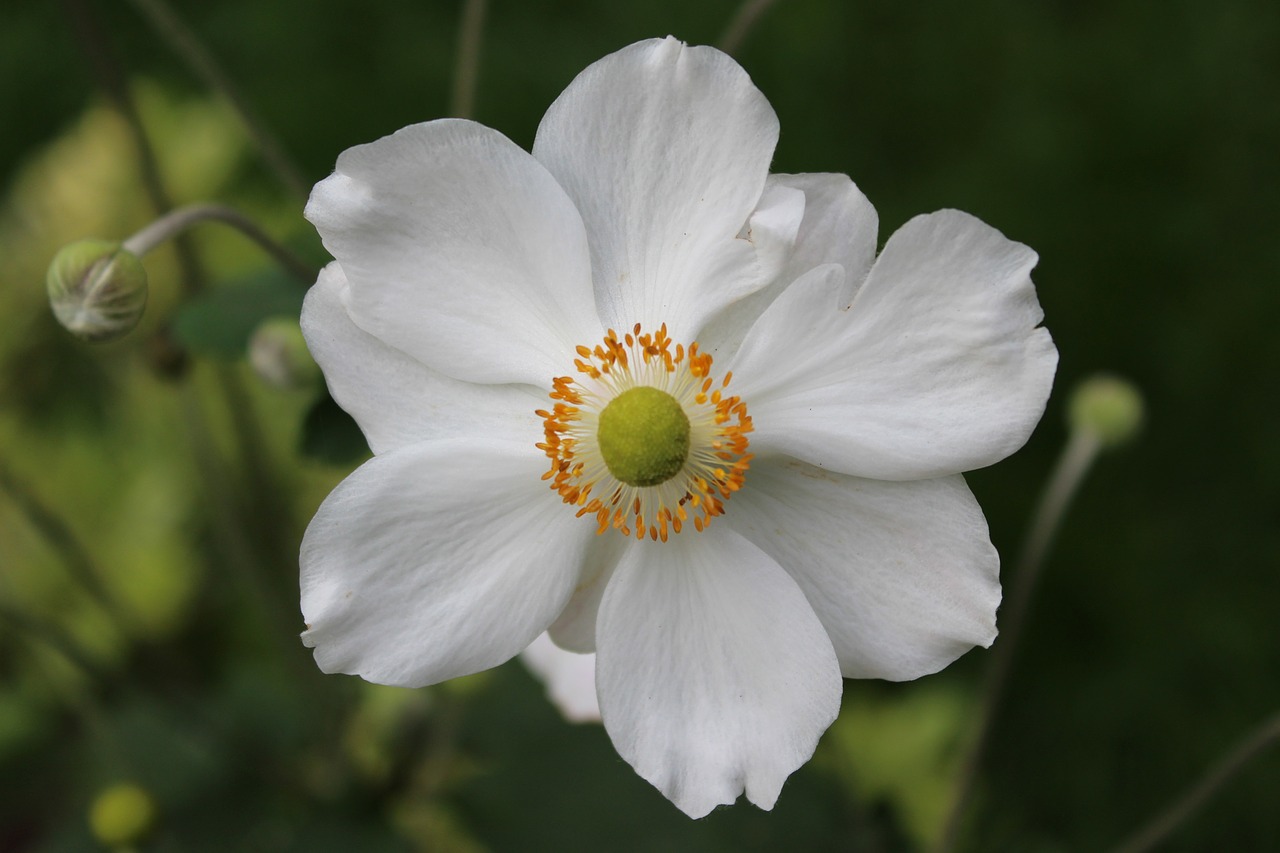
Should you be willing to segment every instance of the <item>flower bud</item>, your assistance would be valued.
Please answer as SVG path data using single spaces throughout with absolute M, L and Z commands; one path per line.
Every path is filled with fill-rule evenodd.
M 1133 439 L 1141 429 L 1144 418 L 1144 404 L 1141 394 L 1135 386 L 1127 381 L 1107 374 L 1099 374 L 1082 381 L 1074 390 L 1068 404 L 1069 421 L 1074 430 L 1086 430 L 1095 435 L 1103 447 L 1114 447 Z
M 95 838 L 104 845 L 111 847 L 133 846 L 144 838 L 154 823 L 156 815 L 156 806 L 150 795 L 139 786 L 127 783 L 120 783 L 111 786 L 100 792 L 91 805 L 89 816 L 90 827 Z
M 59 323 L 80 339 L 95 343 L 110 341 L 125 335 L 136 326 L 145 309 L 148 289 L 146 272 L 139 258 L 116 242 L 87 238 L 65 246 L 54 257 L 47 274 L 47 292 L 54 313 Z
M 278 317 L 261 322 L 251 337 L 248 348 L 248 358 L 255 372 L 270 385 L 285 390 L 291 390 L 307 387 L 318 380 L 321 372 L 309 352 L 297 319 Z

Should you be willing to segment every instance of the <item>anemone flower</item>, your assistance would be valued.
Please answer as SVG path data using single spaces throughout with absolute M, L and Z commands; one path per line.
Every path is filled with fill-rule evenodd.
M 742 794 L 767 810 L 838 713 L 843 677 L 916 679 L 995 639 L 999 563 L 982 513 L 961 475 L 1018 450 L 1041 417 L 1057 362 L 1029 274 L 1037 255 L 968 214 L 948 210 L 911 219 L 875 255 L 877 214 L 845 175 L 768 173 L 779 125 L 767 100 L 727 54 L 666 39 L 637 43 L 588 66 L 547 110 L 529 154 L 496 131 L 466 120 L 427 121 L 341 153 L 334 173 L 315 187 L 306 212 L 333 256 L 304 304 L 303 328 L 335 399 L 357 419 L 374 454 L 323 501 L 300 551 L 304 637 L 321 668 L 391 685 L 421 686 L 490 668 L 515 656 L 545 630 L 562 649 L 592 653 L 602 722 L 620 755 L 682 810 L 696 818 Z

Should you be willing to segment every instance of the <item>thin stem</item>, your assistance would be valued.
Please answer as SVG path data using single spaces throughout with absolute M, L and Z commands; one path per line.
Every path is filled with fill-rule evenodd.
M 14 607 L 0 602 L 0 621 L 7 622 L 20 633 L 37 640 L 54 649 L 83 672 L 92 681 L 102 681 L 102 674 L 98 666 L 92 660 L 68 634 L 56 625 L 34 616 Z
M 50 648 L 81 671 L 95 687 L 103 684 L 106 675 L 73 638 L 56 625 L 0 602 L 0 622 L 7 623 L 20 635 Z M 75 689 L 58 679 L 48 678 L 57 693 L 61 695 L 69 709 L 78 716 L 92 739 L 96 740 L 109 758 L 109 766 L 128 770 L 132 770 L 132 763 L 119 738 L 111 728 L 102 709 L 95 689 Z M 32 657 L 35 666 L 44 668 L 38 654 Z
M 720 41 L 718 47 L 727 54 L 734 55 L 744 43 L 749 33 L 760 18 L 777 0 L 744 0 L 735 14 Z
M 161 216 L 173 208 L 157 167 L 154 152 L 124 80 L 124 76 L 109 48 L 106 36 L 98 25 L 86 0 L 62 0 L 68 11 L 77 35 L 96 70 L 100 83 L 126 120 L 133 135 L 146 185 L 157 214 Z M 253 497 L 257 507 L 275 507 L 280 504 L 277 485 L 265 463 L 261 433 L 249 408 L 237 404 L 245 399 L 244 391 L 237 377 L 227 370 L 219 370 L 215 377 L 217 385 L 234 414 L 232 426 L 242 463 L 249 469 L 247 478 L 255 484 Z M 227 551 L 236 567 L 265 566 L 264 562 L 254 559 L 253 549 L 239 528 L 244 520 L 237 516 L 225 466 L 216 459 L 215 443 L 194 402 L 189 411 L 189 431 L 196 439 L 198 461 L 216 460 L 201 473 L 204 478 L 221 486 L 220 499 L 212 502 L 216 527 L 232 545 Z M 189 235 L 179 233 L 174 239 L 180 263 L 183 288 L 187 297 L 199 293 L 203 285 L 203 275 Z M 283 531 L 273 528 L 272 566 L 283 547 Z M 286 616 L 281 602 L 278 626 L 282 634 L 289 631 L 286 625 L 297 620 L 296 612 Z M 186 392 L 194 396 L 197 392 L 188 384 Z M 300 660 L 298 656 L 290 655 L 290 660 Z M 308 271 L 309 281 L 315 276 Z
M 28 485 L 17 477 L 4 463 L 0 461 L 0 488 L 7 492 L 32 526 L 60 556 L 69 573 L 117 624 L 118 628 L 127 636 L 134 621 L 129 611 L 102 581 L 89 552 L 64 520 L 35 495 Z
M 161 243 L 172 238 L 198 223 L 205 221 L 217 221 L 232 226 L 254 241 L 287 270 L 305 284 L 313 283 L 319 272 L 272 238 L 245 215 L 229 206 L 205 203 L 189 205 L 170 211 L 124 241 L 123 245 L 125 249 L 141 257 Z
M 282 599 L 278 586 L 268 582 L 278 558 L 274 553 L 269 556 L 259 552 L 247 530 L 250 526 L 239 509 L 236 489 L 226 462 L 218 451 L 199 392 L 192 384 L 184 388 L 182 405 L 186 431 L 191 441 L 194 458 L 210 512 L 213 534 L 224 565 L 230 567 L 260 626 L 272 639 L 292 670 L 301 676 L 310 672 L 301 668 L 306 658 L 299 653 L 301 646 L 297 639 L 297 627 L 302 620 L 295 605 Z M 263 498 L 272 493 L 267 483 L 253 489 Z M 224 392 L 240 386 L 221 380 L 219 384 Z
M 62 0 L 74 33 L 93 69 L 97 82 L 124 121 L 134 144 L 143 185 L 149 200 L 158 216 L 173 208 L 173 203 L 165 188 L 158 161 L 126 82 L 124 73 L 87 0 Z M 201 291 L 203 283 L 193 245 L 187 237 L 181 235 L 174 242 L 183 290 L 188 297 Z
M 943 832 L 936 849 L 941 853 L 950 853 L 958 844 L 964 818 L 974 791 L 1025 622 L 1033 592 L 1043 569 L 1045 558 L 1072 499 L 1101 449 L 1097 436 L 1089 430 L 1074 430 L 1040 499 L 1030 530 L 1019 557 L 1002 612 L 1000 641 L 993 648 L 978 716 L 977 733 L 961 764 L 960 774 Z
M 205 85 L 224 97 L 253 140 L 264 160 L 286 187 L 300 198 L 306 198 L 309 190 L 301 172 L 287 155 L 274 137 L 252 111 L 214 57 L 164 0 L 129 0 L 136 10 L 141 14 L 156 33 Z
M 459 30 L 457 55 L 454 71 L 450 113 L 459 118 L 469 118 L 473 115 L 477 85 L 480 48 L 487 5 L 487 0 L 465 0 Z
M 1116 853 L 1144 853 L 1156 847 L 1203 807 L 1205 803 L 1252 761 L 1280 739 L 1280 713 L 1268 719 L 1209 769 L 1204 776 L 1163 812 L 1116 849 Z

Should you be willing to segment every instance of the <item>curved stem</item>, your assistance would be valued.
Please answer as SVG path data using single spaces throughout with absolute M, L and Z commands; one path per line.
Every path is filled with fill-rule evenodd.
M 142 183 L 155 213 L 161 215 L 172 209 L 174 205 L 164 185 L 157 158 L 125 80 L 125 75 L 89 3 L 85 0 L 62 0 L 71 27 L 87 58 L 99 85 L 124 121 L 135 148 Z M 174 243 L 183 291 L 188 297 L 202 291 L 203 282 L 193 246 L 185 236 L 179 236 Z
M 1145 853 L 1157 846 L 1204 806 L 1206 802 L 1255 758 L 1280 739 L 1280 713 L 1268 719 L 1209 769 L 1204 776 L 1163 812 L 1116 849 L 1116 853 Z
M 730 55 L 734 55 L 744 43 L 750 31 L 767 10 L 774 4 L 777 0 L 744 0 L 733 17 L 718 45 L 719 49 Z
M 167 213 L 124 241 L 123 248 L 141 257 L 160 244 L 178 235 L 195 224 L 205 221 L 217 221 L 232 226 L 254 241 L 291 274 L 309 286 L 316 278 L 319 272 L 274 240 L 245 215 L 226 205 L 205 203 L 190 205 L 175 209 Z
M 155 244 L 159 223 L 166 221 L 178 253 L 183 291 L 190 298 L 203 289 L 204 275 L 188 234 L 178 232 L 201 218 L 212 218 L 237 227 L 265 248 L 290 271 L 308 284 L 315 280 L 316 272 L 272 241 L 250 221 L 232 209 L 214 205 L 202 205 L 174 212 L 151 144 L 117 62 L 87 0 L 62 0 L 74 29 L 106 94 L 124 117 L 133 138 L 150 199 L 160 219 L 131 238 L 131 249 L 145 251 Z M 218 456 L 213 436 L 197 406 L 189 414 L 188 432 L 192 435 L 198 462 L 208 463 L 202 472 L 207 480 L 223 486 L 223 500 L 213 501 L 210 510 L 218 530 L 235 543 L 225 554 L 238 566 L 274 567 L 284 549 L 285 533 L 274 527 L 266 533 L 273 552 L 266 561 L 260 559 L 244 533 L 233 496 L 224 490 L 229 487 L 227 465 Z M 226 369 L 215 373 L 215 383 L 232 414 L 231 425 L 247 480 L 253 483 L 255 508 L 280 506 L 279 487 L 264 461 L 263 438 L 238 376 Z M 290 623 L 297 623 L 297 613 L 286 613 L 282 602 L 279 620 L 273 620 L 283 643 Z M 140 8 L 165 11 L 155 0 L 138 0 Z M 282 647 L 292 662 L 303 659 Z M 185 391 L 194 397 L 198 393 L 188 382 Z M 295 635 L 288 637 L 291 647 L 298 649 Z M 257 517 L 275 517 L 256 512 Z
M 451 115 L 460 118 L 469 118 L 473 115 L 478 77 L 479 55 L 487 4 L 487 0 L 465 0 L 460 25 L 451 99 Z
M 937 849 L 940 853 L 949 853 L 955 849 L 990 739 L 1034 590 L 1043 569 L 1045 558 L 1072 499 L 1101 449 L 1097 436 L 1089 430 L 1075 430 L 1071 435 L 1041 497 L 1028 535 L 1020 554 L 1003 609 L 1000 641 L 993 648 L 979 712 L 977 733 L 961 764 L 960 775 Z
M 129 0 L 160 37 L 206 86 L 223 96 L 248 132 L 265 161 L 285 186 L 297 196 L 305 199 L 308 194 L 308 184 L 274 137 L 251 111 L 230 79 L 207 49 L 164 0 Z

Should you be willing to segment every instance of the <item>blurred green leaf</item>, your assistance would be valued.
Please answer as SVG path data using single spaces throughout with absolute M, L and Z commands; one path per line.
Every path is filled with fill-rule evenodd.
M 243 357 L 250 337 L 261 322 L 272 317 L 285 316 L 298 318 L 306 290 L 281 272 L 270 269 L 236 283 L 217 287 L 189 302 L 177 311 L 173 324 L 174 335 L 181 344 L 196 355 L 233 360 Z

